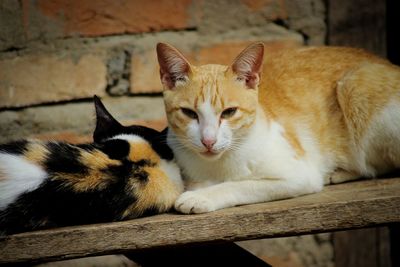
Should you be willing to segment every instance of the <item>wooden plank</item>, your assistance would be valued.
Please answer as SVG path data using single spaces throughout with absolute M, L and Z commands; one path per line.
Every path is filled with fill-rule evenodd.
M 355 266 L 372 267 L 391 267 L 390 257 L 389 236 L 389 231 L 387 227 L 378 227 L 374 228 L 362 229 L 336 232 L 333 239 L 335 255 L 335 267 L 351 267 Z
M 391 255 L 391 261 L 392 267 L 400 266 L 400 257 L 399 253 L 400 249 L 400 223 L 395 223 L 397 224 L 394 224 L 389 227 L 390 231 Z
M 207 242 L 235 241 L 250 239 L 286 236 L 373 226 L 391 223 L 400 222 L 400 178 L 371 180 L 328 186 L 322 192 L 293 199 L 236 207 L 205 214 L 193 215 L 165 214 L 122 222 L 61 228 L 49 230 L 25 233 L 10 236 L 0 239 L 0 263 L 39 260 L 65 259 L 95 255 L 121 253 L 134 250 Z
M 359 47 L 367 50 L 383 57 L 386 57 L 386 0 L 330 0 L 327 2 L 328 18 L 328 44 L 333 45 Z
M 400 25 L 400 18 L 399 14 L 400 8 L 400 2 L 397 0 L 386 0 L 387 8 L 387 51 L 388 59 L 393 63 L 400 66 L 400 38 L 398 38 L 398 25 Z
M 377 258 L 377 266 L 382 267 L 392 267 L 391 260 L 391 253 L 390 236 L 390 232 L 388 227 L 378 227 L 377 230 L 377 243 L 376 241 L 378 255 Z
M 189 266 L 193 267 L 208 266 L 241 266 L 264 267 L 272 267 L 270 265 L 241 247 L 233 243 L 226 243 L 222 244 L 200 244 L 188 246 L 170 247 L 158 249 L 148 249 L 144 251 L 139 251 L 128 254 L 125 254 L 125 256 L 144 267 L 159 266 L 165 266 L 184 267 Z

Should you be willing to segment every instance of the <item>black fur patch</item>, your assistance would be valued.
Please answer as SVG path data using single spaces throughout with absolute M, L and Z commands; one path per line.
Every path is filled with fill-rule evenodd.
M 155 163 L 151 162 L 152 161 L 145 159 L 141 159 L 143 160 L 135 161 L 134 163 L 136 166 L 141 167 L 149 166 L 150 167 L 154 167 L 155 165 Z
M 28 143 L 30 143 L 26 140 L 19 140 L 21 141 L 17 141 L 5 144 L 0 145 L 0 152 L 4 152 L 6 153 L 18 155 L 22 154 L 26 151 Z
M 129 142 L 125 140 L 116 139 L 112 139 L 100 143 L 99 145 L 98 143 L 98 149 L 107 154 L 110 159 L 122 159 L 126 158 L 129 154 L 130 150 L 130 146 Z
M 124 127 L 123 131 L 127 134 L 131 134 L 139 136 L 146 140 L 150 143 L 152 147 L 162 159 L 171 160 L 173 159 L 173 153 L 169 146 L 166 143 L 166 135 L 167 131 L 165 130 L 161 133 L 153 129 L 142 126 L 131 126 L 129 127 Z
M 142 182 L 147 182 L 149 177 L 149 176 L 148 172 L 147 172 L 140 167 L 137 167 L 134 171 L 135 178 L 136 178 Z
M 103 172 L 108 176 L 113 177 L 117 180 L 121 179 L 121 177 L 125 179 L 127 179 L 131 176 L 133 171 L 135 168 L 134 164 L 131 162 L 127 160 L 123 160 L 122 163 L 124 164 L 117 166 L 109 166 L 108 168 L 100 170 Z
M 56 172 L 67 173 L 79 173 L 84 174 L 88 173 L 88 167 L 80 162 L 80 152 L 78 148 L 71 145 L 65 143 L 55 142 L 45 144 L 50 153 L 47 155 L 46 160 L 44 164 L 47 170 L 52 173 Z

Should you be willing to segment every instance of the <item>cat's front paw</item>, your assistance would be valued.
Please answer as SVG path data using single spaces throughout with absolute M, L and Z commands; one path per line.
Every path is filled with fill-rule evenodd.
M 212 201 L 200 193 L 195 191 L 189 191 L 185 192 L 176 200 L 175 205 L 175 209 L 180 212 L 183 213 L 187 214 L 198 213 L 203 213 L 210 212 L 216 210 L 216 209 Z

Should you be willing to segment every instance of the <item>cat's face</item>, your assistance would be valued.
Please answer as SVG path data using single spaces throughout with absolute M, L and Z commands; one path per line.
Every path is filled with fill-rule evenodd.
M 263 44 L 255 44 L 247 48 L 237 57 L 232 66 L 214 65 L 192 66 L 187 61 L 177 50 L 167 44 L 159 44 L 157 48 L 161 78 L 164 88 L 164 99 L 169 126 L 175 135 L 168 139 L 172 146 L 178 148 L 182 146 L 196 152 L 204 158 L 212 160 L 219 159 L 224 152 L 237 148 L 255 121 L 258 95 L 257 90 L 263 55 Z

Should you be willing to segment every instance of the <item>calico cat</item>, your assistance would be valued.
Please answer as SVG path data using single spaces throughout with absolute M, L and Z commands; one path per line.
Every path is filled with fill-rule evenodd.
M 400 167 L 400 68 L 386 61 L 359 49 L 332 47 L 304 47 L 265 56 L 263 43 L 252 44 L 240 53 L 230 66 L 212 64 L 193 67 L 173 46 L 159 43 L 157 49 L 164 99 L 169 124 L 168 141 L 182 170 L 188 191 L 183 193 L 175 203 L 175 208 L 183 213 L 203 213 L 231 206 L 289 198 L 320 191 L 327 180 L 336 183 L 361 177 L 374 177 Z
M 63 142 L 45 142 L 37 140 L 26 140 L 0 145 L 0 233 L 9 234 L 38 229 L 60 226 L 106 222 L 128 219 L 169 210 L 183 189 L 178 167 L 173 160 L 173 154 L 165 141 L 165 134 L 149 128 L 140 126 L 132 126 L 126 127 L 117 122 L 105 108 L 99 98 L 95 97 L 96 123 L 94 134 L 94 143 L 74 145 Z

